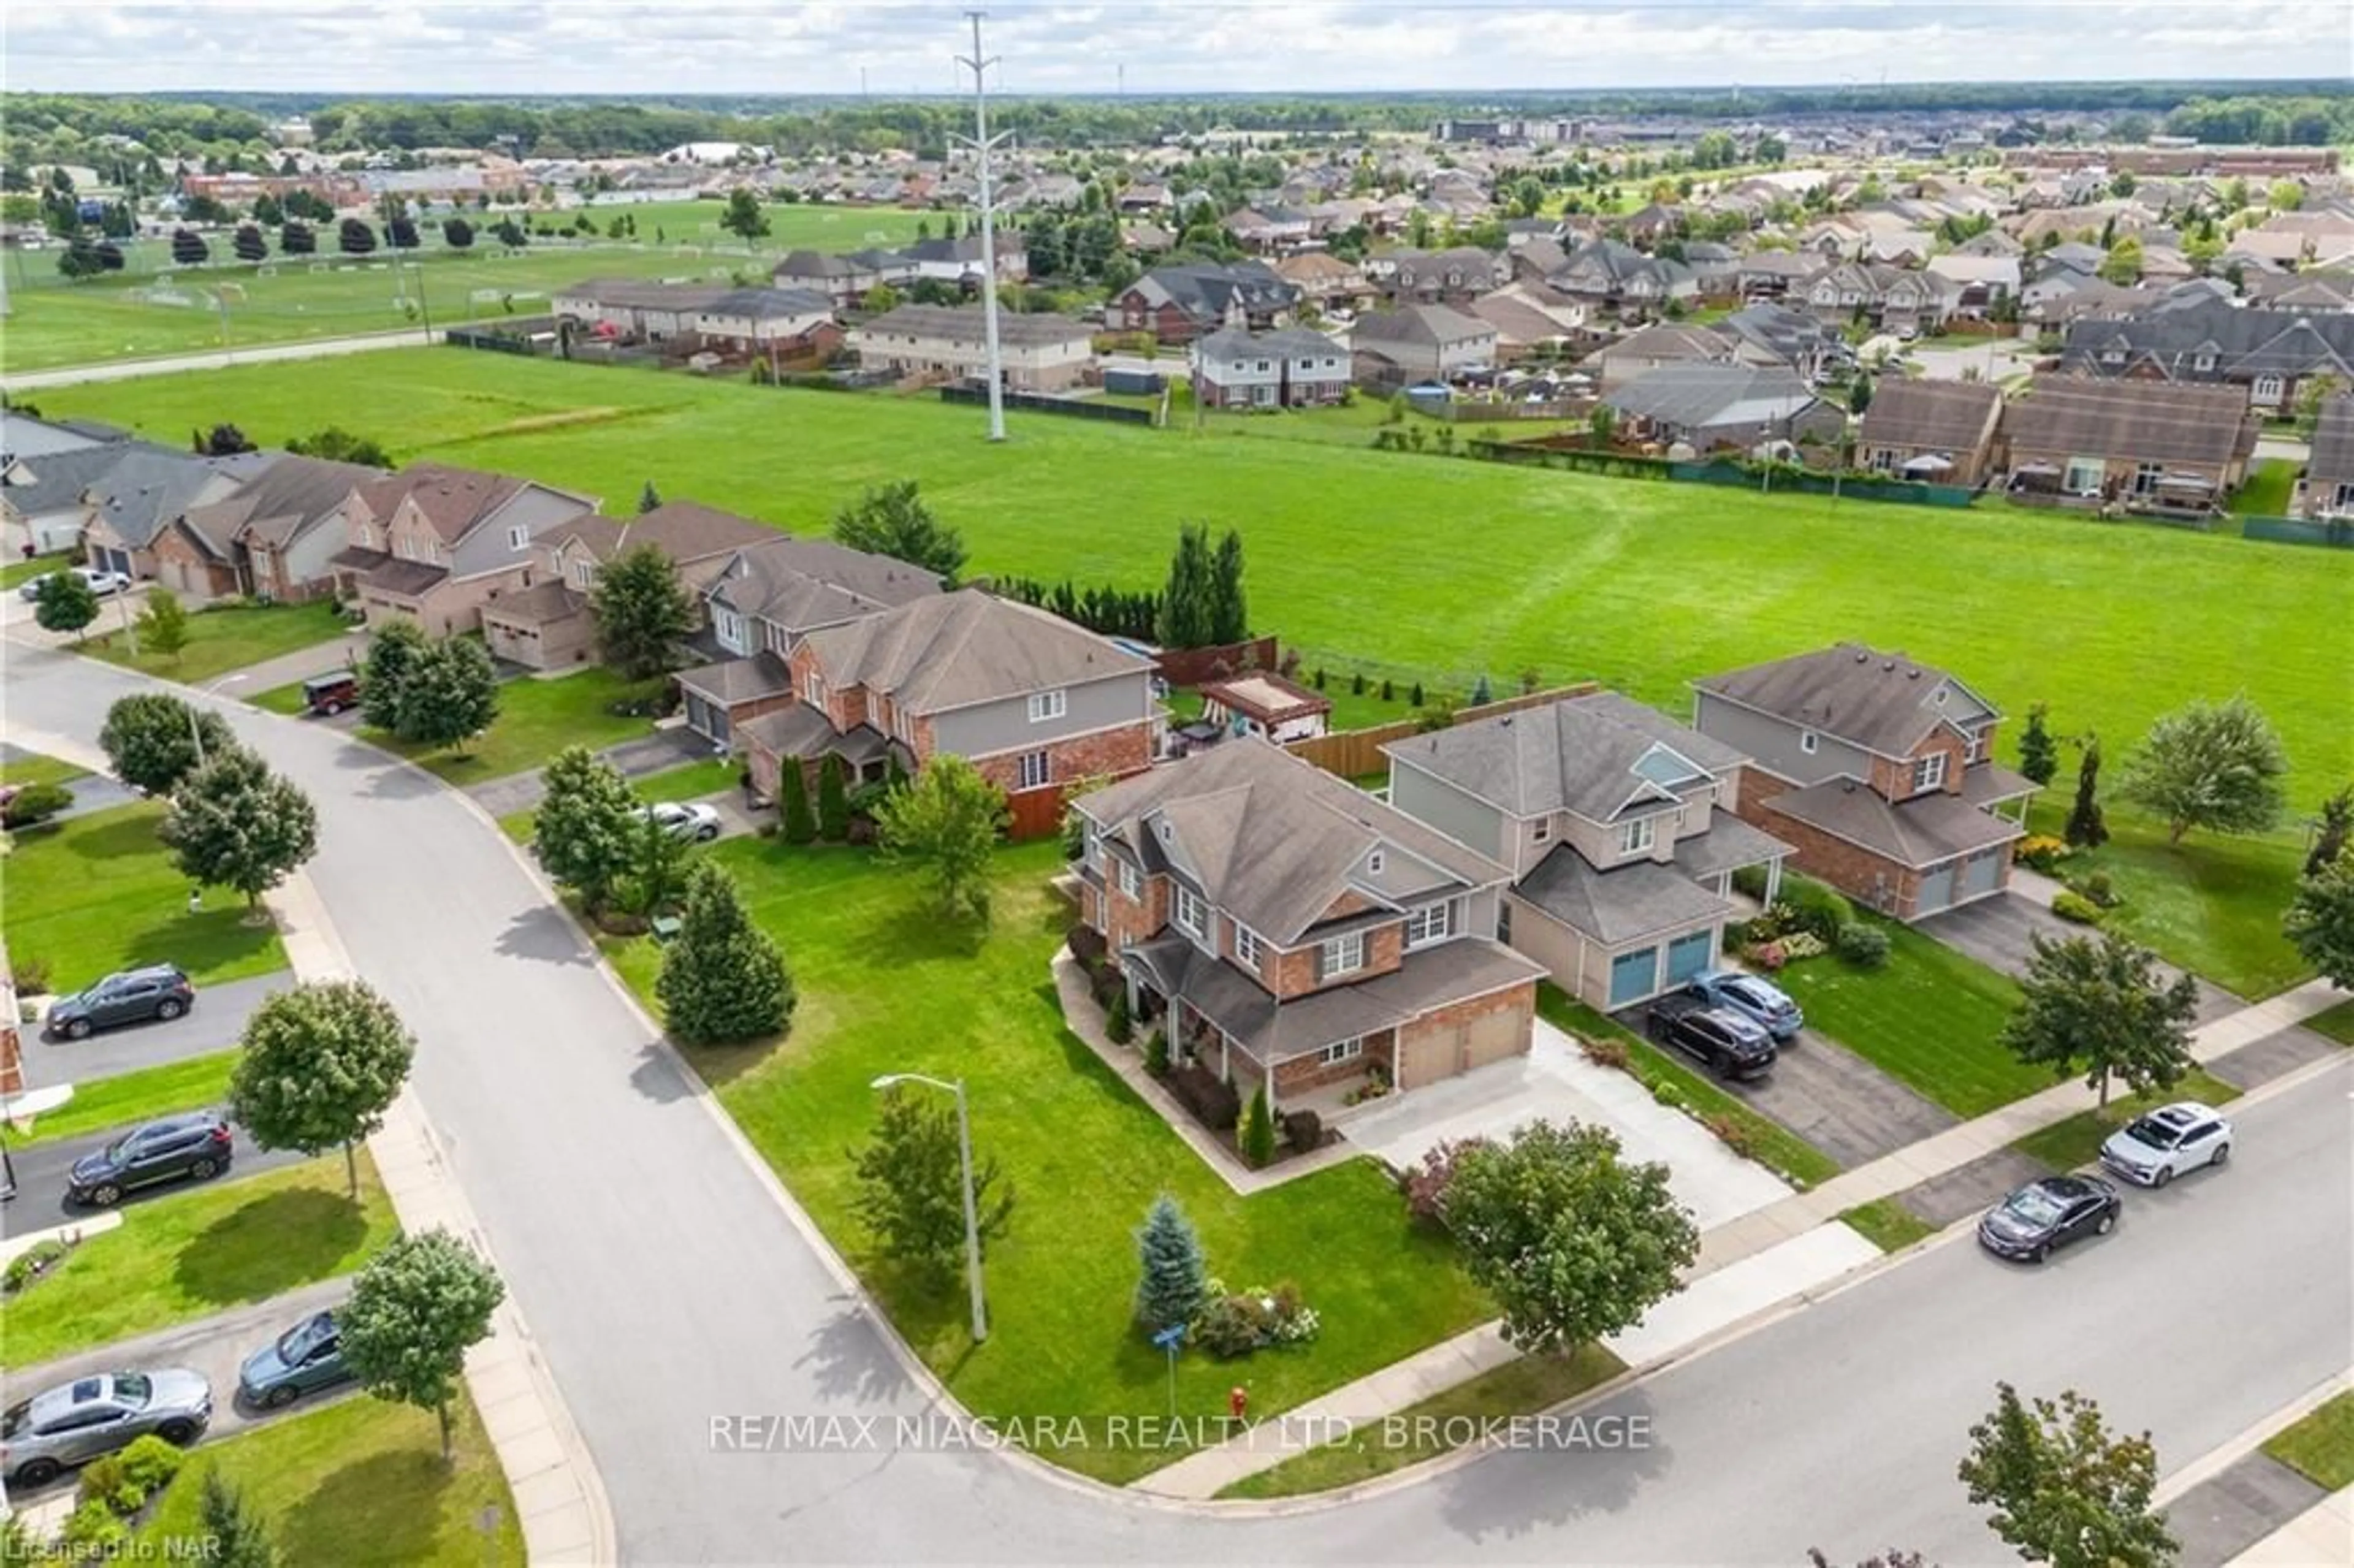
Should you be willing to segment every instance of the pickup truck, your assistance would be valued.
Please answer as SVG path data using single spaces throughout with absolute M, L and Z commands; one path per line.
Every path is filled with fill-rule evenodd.
M 1773 1040 L 1760 1025 L 1728 1010 L 1715 1007 L 1684 991 L 1656 998 L 1648 1010 L 1645 1025 L 1650 1038 L 1681 1050 L 1701 1061 L 1720 1078 L 1739 1079 L 1756 1077 L 1771 1070 L 1777 1054 Z
M 1735 1013 L 1764 1028 L 1778 1045 L 1787 1045 L 1803 1029 L 1804 1016 L 1797 1003 L 1779 988 L 1756 976 L 1735 970 L 1712 970 L 1697 975 L 1686 983 L 1685 991 L 1712 1006 Z

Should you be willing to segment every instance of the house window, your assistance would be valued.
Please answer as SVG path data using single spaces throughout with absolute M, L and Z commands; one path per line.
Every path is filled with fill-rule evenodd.
M 1353 933 L 1320 944 L 1319 951 L 1320 978 L 1328 978 L 1351 973 L 1362 969 L 1364 962 L 1364 946 L 1363 933 Z
M 820 673 L 813 670 L 805 675 L 803 694 L 805 702 L 812 706 L 822 708 L 825 705 L 827 694 L 826 683 Z
M 1126 861 L 1119 861 L 1118 864 L 1118 882 L 1121 893 L 1131 900 L 1140 900 L 1140 879 L 1136 867 Z
M 1384 853 L 1379 849 L 1375 849 L 1368 855 L 1367 867 L 1369 874 L 1379 875 L 1384 871 L 1385 861 Z
M 1233 927 L 1235 956 L 1239 964 L 1255 970 L 1259 968 L 1261 958 L 1261 946 L 1255 934 L 1246 927 L 1237 924 Z
M 1337 1065 L 1358 1057 L 1362 1053 L 1362 1037 L 1353 1037 L 1328 1044 L 1318 1051 L 1316 1059 L 1320 1065 Z
M 1028 721 L 1034 723 L 1061 718 L 1066 715 L 1067 706 L 1066 692 L 1059 690 L 1031 694 L 1027 701 Z
M 720 641 L 736 651 L 742 652 L 743 623 L 739 614 L 723 608 L 716 612 L 716 628 Z
M 2063 491 L 2071 495 L 2088 496 L 2099 493 L 2105 472 L 2105 465 L 2099 458 L 2072 457 L 2067 464 L 2063 478 Z
M 1628 821 L 1622 826 L 1619 840 L 1621 855 L 1629 855 L 1647 852 L 1651 849 L 1655 841 L 1656 821 L 1654 817 L 1647 816 Z
M 1025 790 L 1044 788 L 1050 780 L 1050 754 L 1044 749 L 1021 756 L 1018 764 L 1018 788 Z
M 2196 371 L 2202 374 L 2213 372 L 2217 357 L 2211 352 L 2201 352 L 2195 356 L 2194 366 Z
M 1947 760 L 1946 754 L 1941 751 L 1921 758 L 1916 761 L 1914 776 L 1914 787 L 1916 793 L 1942 788 L 1946 779 Z
M 372 527 L 363 524 L 358 531 L 358 543 L 361 546 L 372 548 L 374 536 Z
M 2163 473 L 2163 466 L 2150 461 L 2137 465 L 2132 491 L 2137 495 L 2148 495 L 2155 491 Z
M 590 588 L 594 569 L 593 563 L 581 561 L 573 563 L 572 573 L 574 582 L 577 587 L 583 589 Z
M 1181 884 L 1175 887 L 1174 919 L 1181 929 L 1198 938 L 1204 934 L 1205 907 L 1202 896 Z
M 2274 375 L 2263 375 L 2253 378 L 2251 394 L 2252 400 L 2259 404 L 2276 405 L 2282 400 L 2285 386 L 2283 377 Z
M 1815 731 L 1806 730 L 1801 733 L 1799 739 L 1799 749 L 1802 754 L 1810 756 L 1816 754 L 1819 748 L 1819 737 Z
M 1448 901 L 1416 907 L 1409 911 L 1405 924 L 1405 945 L 1410 949 L 1443 940 L 1453 934 L 1452 921 L 1454 904 Z
M 522 549 L 527 546 L 530 541 L 530 535 L 527 526 L 518 524 L 510 527 L 508 534 L 510 547 L 514 549 Z
M 1969 732 L 1967 736 L 1965 758 L 1966 764 L 1973 764 L 1985 760 L 1988 752 L 1989 731 L 1982 727 Z
M 1541 818 L 1532 822 L 1532 842 L 1537 843 L 1543 843 L 1550 839 L 1550 820 Z

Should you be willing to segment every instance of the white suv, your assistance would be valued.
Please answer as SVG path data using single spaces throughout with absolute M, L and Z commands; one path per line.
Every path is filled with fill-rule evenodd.
M 2163 1186 L 2179 1173 L 2204 1167 L 2221 1168 L 2229 1159 L 2233 1135 L 2231 1124 L 2211 1107 L 2193 1101 L 2165 1106 L 2140 1117 L 2105 1140 L 2099 1152 L 2102 1164 L 2132 1181 L 2145 1186 Z

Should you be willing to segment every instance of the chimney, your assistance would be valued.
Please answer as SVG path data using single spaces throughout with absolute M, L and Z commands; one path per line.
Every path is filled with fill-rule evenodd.
M 1922 672 L 1916 667 L 1908 671 L 1908 680 L 1915 680 L 1919 679 Z

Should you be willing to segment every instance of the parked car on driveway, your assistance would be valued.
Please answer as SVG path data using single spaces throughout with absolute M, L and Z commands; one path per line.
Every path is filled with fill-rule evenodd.
M 117 1204 L 127 1192 L 137 1188 L 179 1180 L 208 1180 L 228 1171 L 234 1156 L 231 1128 L 222 1118 L 209 1111 L 171 1116 L 138 1126 L 102 1150 L 75 1161 L 68 1176 L 68 1201 L 102 1208 Z
M 267 1345 L 249 1355 L 240 1365 L 239 1397 L 250 1405 L 272 1409 L 285 1406 L 302 1395 L 350 1381 L 353 1375 L 344 1361 L 333 1313 L 322 1310 L 296 1323 Z
M 356 673 L 346 670 L 307 678 L 301 683 L 306 712 L 316 715 L 332 716 L 358 705 L 360 699 L 359 682 Z
M 1759 977 L 1737 970 L 1711 970 L 1688 980 L 1685 990 L 1712 1006 L 1731 1012 L 1762 1027 L 1781 1046 L 1796 1037 L 1803 1027 L 1805 1016 L 1795 1001 L 1770 982 Z
M 2042 1262 L 2058 1247 L 2093 1234 L 2106 1234 L 2114 1228 L 2122 1206 L 2117 1190 L 2103 1179 L 2090 1176 L 2061 1175 L 2039 1179 L 2016 1190 L 1982 1218 L 1978 1234 L 1982 1245 L 1999 1255 L 2016 1260 Z
M 674 838 L 700 842 L 713 840 L 719 836 L 722 825 L 718 812 L 711 806 L 695 803 L 662 802 L 640 808 L 634 814 L 642 820 L 649 820 Z
M 2231 1124 L 2211 1107 L 2196 1102 L 2181 1102 L 2160 1107 L 2135 1119 L 2104 1142 L 2099 1156 L 2102 1165 L 2138 1185 L 2163 1186 L 2179 1174 L 2204 1167 L 2221 1168 L 2229 1160 L 2233 1134 Z
M 88 1037 L 94 1030 L 151 1021 L 170 1022 L 192 1009 L 196 991 L 186 974 L 173 965 L 157 965 L 108 975 L 88 989 L 53 1002 L 44 1026 L 46 1033 L 75 1041 Z
M 1728 1010 L 1713 1007 L 1699 997 L 1681 991 L 1659 997 L 1649 1006 L 1646 1018 L 1647 1032 L 1653 1040 L 1670 1044 L 1701 1061 L 1721 1078 L 1753 1078 L 1769 1071 L 1777 1056 L 1774 1042 L 1762 1026 Z
M 97 597 L 103 598 L 128 590 L 133 585 L 133 579 L 125 574 L 84 567 L 76 567 L 63 569 L 84 581 Z M 25 602 L 35 602 L 39 599 L 44 584 L 61 573 L 53 572 L 32 579 L 20 586 L 19 596 Z
M 202 1374 L 186 1369 L 161 1369 L 145 1372 L 127 1371 L 85 1377 L 41 1393 L 7 1409 L 0 1418 L 0 1471 L 10 1486 L 30 1488 L 43 1486 L 68 1469 L 124 1447 L 150 1432 L 183 1447 L 194 1442 L 205 1431 L 212 1414 L 211 1388 Z

